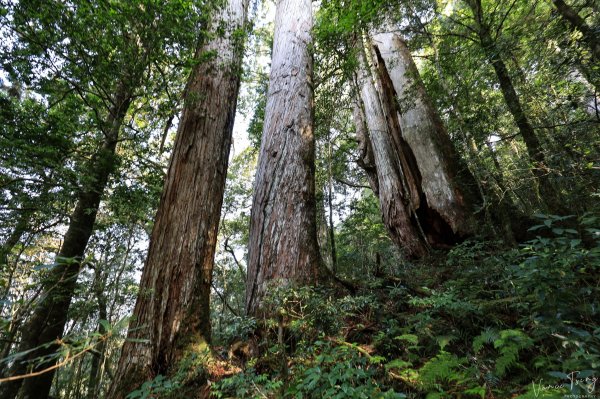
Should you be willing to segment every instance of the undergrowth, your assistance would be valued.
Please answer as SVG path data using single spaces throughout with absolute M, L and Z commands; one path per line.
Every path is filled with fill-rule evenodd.
M 272 290 L 266 304 L 276 318 L 264 320 L 240 319 L 240 329 L 232 325 L 231 332 L 247 331 L 247 325 L 258 325 L 261 333 L 245 334 L 244 339 L 253 339 L 262 355 L 229 359 L 240 365 L 242 371 L 210 384 L 211 396 L 218 398 L 560 398 L 572 395 L 600 395 L 600 384 L 596 387 L 600 366 L 600 328 L 598 324 L 600 301 L 600 232 L 597 218 L 587 216 L 580 219 L 576 229 L 564 227 L 575 225 L 569 218 L 539 215 L 540 223 L 531 230 L 539 236 L 516 248 L 506 248 L 497 243 L 480 240 L 465 241 L 446 254 L 439 255 L 399 271 L 397 275 L 368 279 L 353 296 L 325 287 Z M 231 342 L 234 336 L 220 338 Z

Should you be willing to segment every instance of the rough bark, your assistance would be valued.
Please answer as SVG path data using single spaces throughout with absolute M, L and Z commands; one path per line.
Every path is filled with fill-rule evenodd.
M 425 255 L 428 251 L 428 246 L 415 211 L 414 195 L 416 178 L 401 160 L 401 156 L 393 140 L 380 98 L 368 68 L 367 60 L 363 48 L 359 46 L 359 57 L 358 86 L 364 108 L 365 120 L 373 150 L 374 162 L 376 166 L 379 200 L 383 221 L 393 242 L 399 247 L 404 249 L 405 253 L 410 257 L 417 257 Z
M 141 280 L 139 294 L 128 333 L 128 338 L 123 347 L 116 374 L 108 398 L 122 398 L 141 384 L 159 374 L 168 375 L 184 356 L 204 349 L 210 340 L 210 309 L 209 304 L 214 256 L 239 86 L 243 43 L 239 34 L 245 23 L 248 0 L 229 0 L 226 5 L 216 12 L 210 28 L 216 36 L 198 47 L 196 57 L 200 62 L 191 72 L 184 95 L 184 107 L 176 138 L 168 172 L 150 240 L 150 248 Z M 215 54 L 209 59 L 205 60 L 206 54 Z M 227 31 L 218 33 L 224 25 Z
M 376 196 L 378 196 L 379 191 L 376 168 L 371 140 L 369 136 L 368 129 L 366 123 L 362 101 L 358 95 L 353 107 L 353 117 L 356 133 L 356 138 L 358 143 L 359 157 L 357 161 L 358 165 L 364 170 L 370 186 Z
M 257 314 L 269 282 L 280 284 L 297 283 L 301 284 L 315 282 L 317 278 L 319 255 L 316 226 L 315 175 L 314 171 L 315 145 L 313 130 L 313 102 L 311 42 L 311 31 L 313 24 L 311 0 L 278 0 L 276 12 L 272 64 L 264 123 L 251 216 L 248 262 L 248 273 L 246 299 L 246 311 L 250 314 Z
M 553 3 L 561 16 L 576 29 L 582 33 L 582 38 L 590 48 L 592 59 L 596 63 L 600 62 L 600 37 L 599 32 L 593 30 L 576 11 L 563 0 L 552 0 Z
M 506 105 L 514 119 L 519 131 L 525 143 L 528 155 L 532 163 L 532 172 L 537 179 L 542 200 L 550 212 L 561 214 L 566 212 L 560 202 L 559 196 L 551 181 L 545 159 L 542 146 L 531 123 L 525 113 L 522 106 L 521 101 L 514 87 L 511 77 L 493 38 L 489 26 L 484 18 L 481 0 L 466 0 L 475 18 L 477 30 L 482 48 L 486 56 L 492 65 L 498 80 Z
M 16 352 L 24 352 L 59 339 L 62 335 L 85 249 L 92 233 L 101 198 L 109 178 L 115 167 L 115 151 L 120 130 L 132 99 L 131 93 L 126 85 L 120 84 L 113 101 L 114 104 L 109 113 L 106 125 L 105 138 L 103 145 L 87 166 L 90 181 L 81 188 L 75 208 L 71 216 L 71 220 L 56 260 L 57 265 L 51 270 L 43 283 L 43 293 L 31 316 L 21 330 L 22 340 Z M 50 371 L 37 376 L 5 382 L 0 388 L 0 399 L 14 399 L 21 388 L 21 399 L 47 399 L 55 371 Z M 14 363 L 9 372 L 10 376 L 17 376 L 46 369 L 55 363 L 56 359 L 36 363 L 32 368 L 28 362 L 34 359 L 51 355 L 57 350 L 58 345 L 51 345 L 31 351 Z
M 429 243 L 432 247 L 452 245 L 459 239 L 473 233 L 475 228 L 474 211 L 479 200 L 474 179 L 466 166 L 461 163 L 443 123 L 429 98 L 407 45 L 399 36 L 393 33 L 379 33 L 373 36 L 372 43 L 386 111 L 395 143 L 399 149 L 399 153 L 406 161 L 406 167 L 411 169 L 415 179 L 416 191 L 413 195 L 415 210 L 419 217 Z

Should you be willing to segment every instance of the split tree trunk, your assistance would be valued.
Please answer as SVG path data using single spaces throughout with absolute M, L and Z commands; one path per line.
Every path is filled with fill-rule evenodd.
M 358 164 L 365 172 L 369 185 L 376 196 L 379 196 L 379 190 L 377 176 L 377 171 L 375 163 L 372 145 L 368 130 L 364 113 L 363 103 L 358 93 L 353 108 L 353 117 L 356 133 L 356 138 L 358 143 L 359 157 L 357 161 Z
M 410 257 L 417 257 L 424 256 L 428 251 L 428 246 L 415 211 L 414 195 L 417 189 L 415 185 L 416 177 L 411 174 L 413 170 L 407 168 L 393 140 L 382 104 L 367 63 L 366 55 L 361 44 L 359 48 L 359 59 L 358 84 L 363 105 L 366 124 L 372 147 L 374 162 L 376 166 L 379 202 L 384 224 L 393 242 Z M 357 125 L 357 132 L 362 135 L 361 129 Z M 357 120 L 362 116 L 357 111 Z
M 28 361 L 51 355 L 58 349 L 58 344 L 37 348 L 41 345 L 49 343 L 61 338 L 67 319 L 68 311 L 75 288 L 83 256 L 93 229 L 101 198 L 109 178 L 116 166 L 115 151 L 120 130 L 132 99 L 131 91 L 126 85 L 120 84 L 107 120 L 104 143 L 100 150 L 90 161 L 87 167 L 89 174 L 89 183 L 82 187 L 61 248 L 56 259 L 57 264 L 49 273 L 43 284 L 43 293 L 31 316 L 21 329 L 22 340 L 16 352 L 23 352 L 38 348 L 15 361 L 9 372 L 10 376 L 18 376 L 43 370 L 55 364 L 56 358 L 41 362 L 36 362 L 34 367 L 30 367 Z M 51 370 L 40 375 L 6 382 L 0 386 L 0 399 L 12 399 L 16 397 L 22 384 L 21 399 L 43 399 L 48 397 L 55 371 Z
M 284 285 L 292 283 L 306 284 L 316 282 L 319 265 L 319 254 L 316 227 L 315 174 L 315 140 L 313 132 L 313 91 L 312 80 L 311 31 L 313 24 L 311 0 L 279 0 L 277 4 L 272 63 L 262 139 L 251 216 L 248 262 L 248 273 L 246 299 L 246 310 L 248 314 L 258 314 L 269 283 Z
M 225 6 L 217 12 L 210 29 L 217 36 L 198 48 L 196 57 L 200 62 L 191 72 L 184 95 L 185 101 L 166 180 L 150 241 L 150 248 L 141 280 L 139 293 L 128 335 L 128 340 L 124 344 L 115 377 L 108 398 L 123 398 L 142 383 L 160 374 L 168 375 L 183 357 L 206 350 L 211 331 L 209 302 L 215 249 L 239 88 L 243 43 L 237 31 L 245 26 L 248 0 L 229 0 Z M 215 53 L 213 58 L 203 60 L 206 55 Z M 218 33 L 223 26 L 228 27 L 225 33 Z
M 405 163 L 415 178 L 416 192 L 412 195 L 413 206 L 430 246 L 444 248 L 452 245 L 462 238 L 473 233 L 475 229 L 474 212 L 479 199 L 476 190 L 475 180 L 466 166 L 461 163 L 443 123 L 429 98 L 407 45 L 399 36 L 393 33 L 380 33 L 373 36 L 372 44 L 379 78 L 385 111 L 391 123 L 394 142 L 399 149 L 399 154 L 406 159 Z
M 553 185 L 549 175 L 550 173 L 546 165 L 543 149 L 533 127 L 524 111 L 506 66 L 491 34 L 490 28 L 484 18 L 481 0 L 466 0 L 474 16 L 481 45 L 486 56 L 491 63 L 497 77 L 504 98 L 509 111 L 513 117 L 525 144 L 528 155 L 532 163 L 532 173 L 538 179 L 540 196 L 550 212 L 560 214 L 565 213 L 564 207 L 561 205 L 559 195 Z

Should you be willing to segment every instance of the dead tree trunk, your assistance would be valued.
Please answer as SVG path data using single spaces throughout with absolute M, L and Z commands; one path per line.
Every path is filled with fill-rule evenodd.
M 108 398 L 123 398 L 142 383 L 160 374 L 167 376 L 182 357 L 205 351 L 210 340 L 210 309 L 209 304 L 214 256 L 239 86 L 243 43 L 238 31 L 244 27 L 248 4 L 248 0 L 229 0 L 223 8 L 217 11 L 210 28 L 216 37 L 197 48 L 196 59 L 200 61 L 191 72 L 184 95 L 184 107 L 176 138 L 168 172 L 150 241 L 150 248 L 141 280 L 139 293 L 128 335 Z M 219 33 L 223 26 L 228 27 L 225 33 Z
M 402 162 L 398 149 L 393 140 L 382 104 L 371 75 L 364 50 L 361 44 L 359 48 L 359 56 L 358 86 L 364 108 L 364 115 L 373 152 L 374 163 L 376 166 L 379 202 L 384 224 L 392 240 L 398 247 L 402 248 L 409 257 L 417 257 L 425 255 L 428 251 L 428 245 L 415 211 L 418 199 L 416 185 L 417 177 L 411 174 L 413 170 L 407 167 L 406 162 Z M 361 117 L 359 111 L 357 121 Z M 357 125 L 357 131 L 361 130 Z
M 391 33 L 380 33 L 373 36 L 372 44 L 385 111 L 392 127 L 391 131 L 400 156 L 406 159 L 405 163 L 415 177 L 416 192 L 413 199 L 415 210 L 430 246 L 443 248 L 452 245 L 462 238 L 473 233 L 475 228 L 474 213 L 478 199 L 475 181 L 467 167 L 461 163 L 443 123 L 430 100 L 408 48 L 405 43 L 398 35 Z
M 71 302 L 85 249 L 92 233 L 101 198 L 109 178 L 115 167 L 115 151 L 120 130 L 132 99 L 131 91 L 127 85 L 120 84 L 107 120 L 104 143 L 97 154 L 91 159 L 87 167 L 90 174 L 88 182 L 81 188 L 75 208 L 61 248 L 56 259 L 56 264 L 43 283 L 43 293 L 31 316 L 21 329 L 22 340 L 16 352 L 31 351 L 15 361 L 9 372 L 10 376 L 19 376 L 31 372 L 38 372 L 54 365 L 58 359 L 38 361 L 32 367 L 30 361 L 52 355 L 58 349 L 58 344 L 40 347 L 40 345 L 51 343 L 61 338 L 67 319 L 68 310 Z M 23 379 L 17 379 L 2 384 L 0 394 L 1 399 L 12 399 L 16 397 L 22 384 L 21 399 L 43 399 L 48 397 L 54 374 L 54 369 L 43 374 Z
M 246 306 L 247 313 L 254 314 L 258 313 L 269 282 L 284 285 L 290 283 L 312 283 L 316 281 L 319 267 L 319 254 L 316 227 L 315 174 L 315 140 L 313 132 L 313 93 L 312 80 L 311 31 L 313 24 L 311 0 L 279 0 L 277 4 L 271 73 L 264 122 L 263 135 L 256 177 L 250 228 Z

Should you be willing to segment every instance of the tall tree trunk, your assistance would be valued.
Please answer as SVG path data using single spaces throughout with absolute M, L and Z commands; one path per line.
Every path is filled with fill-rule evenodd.
M 331 139 L 328 132 L 328 191 L 327 195 L 328 209 L 328 230 L 330 246 L 331 268 L 332 275 L 336 275 L 337 271 L 337 258 L 335 240 L 335 232 L 333 220 L 333 190 L 332 149 L 332 144 Z
M 460 238 L 473 233 L 475 228 L 474 211 L 479 200 L 474 179 L 466 166 L 462 164 L 442 121 L 429 98 L 407 45 L 399 36 L 393 33 L 380 33 L 373 36 L 372 44 L 383 96 L 387 114 L 399 127 L 391 130 L 396 144 L 400 149 L 399 153 L 407 159 L 407 166 L 413 168 L 418 192 L 414 202 L 429 243 L 432 247 L 452 245 Z
M 125 85 L 120 83 L 107 119 L 104 144 L 96 155 L 92 158 L 87 166 L 89 173 L 89 181 L 82 187 L 61 248 L 56 258 L 56 264 L 43 283 L 43 293 L 30 318 L 23 326 L 21 330 L 22 339 L 17 352 L 23 352 L 38 348 L 15 361 L 10 371 L 10 376 L 18 376 L 43 370 L 55 364 L 56 359 L 38 362 L 31 368 L 29 364 L 30 360 L 52 355 L 57 349 L 59 345 L 51 345 L 39 348 L 40 345 L 50 343 L 60 338 L 67 320 L 68 311 L 75 288 L 83 256 L 89 239 L 92 233 L 101 198 L 109 178 L 115 167 L 115 151 L 120 130 L 132 99 L 131 90 Z M 21 394 L 22 399 L 44 399 L 48 397 L 54 374 L 54 369 L 37 376 L 10 381 L 0 385 L 0 399 L 14 399 L 22 385 Z
M 245 25 L 248 0 L 230 0 L 220 10 L 216 11 L 210 29 L 216 36 L 198 47 L 196 58 L 199 62 L 191 72 L 184 95 L 184 107 L 176 138 L 168 172 L 150 240 L 150 248 L 141 280 L 139 293 L 128 335 L 108 397 L 123 398 L 142 383 L 160 374 L 167 376 L 184 356 L 201 352 L 207 349 L 211 332 L 209 304 L 213 265 L 219 220 L 223 198 L 240 78 L 240 71 L 243 52 L 243 41 L 238 33 Z M 218 33 L 223 26 L 227 27 L 226 33 Z M 215 54 L 207 60 L 207 54 Z
M 561 16 L 576 29 L 582 33 L 582 38 L 590 48 L 592 59 L 596 63 L 600 63 L 600 37 L 599 32 L 592 29 L 576 11 L 563 0 L 552 0 L 553 3 Z
M 533 164 L 532 172 L 538 181 L 540 194 L 549 211 L 556 213 L 564 213 L 558 194 L 552 183 L 549 175 L 550 173 L 546 165 L 542 146 L 530 122 L 523 109 L 506 66 L 491 34 L 489 26 L 485 20 L 482 7 L 481 0 L 466 0 L 474 16 L 481 46 L 486 56 L 494 69 L 504 98 L 509 111 L 513 117 L 526 146 L 528 155 Z
M 248 273 L 246 297 L 246 310 L 250 315 L 258 313 L 269 282 L 280 284 L 295 283 L 311 283 L 316 281 L 319 268 L 319 253 L 316 228 L 315 173 L 315 140 L 313 132 L 313 91 L 312 80 L 311 31 L 313 24 L 311 0 L 279 0 L 277 3 L 272 63 L 262 139 L 251 216 L 248 261 Z
M 101 365 L 105 354 L 106 342 L 104 336 L 107 332 L 103 323 L 99 322 L 97 328 L 98 335 L 102 337 L 95 349 L 95 352 L 90 362 L 90 368 L 87 393 L 87 399 L 94 399 L 99 397 L 99 385 Z M 98 321 L 108 321 L 107 308 L 107 302 L 104 290 L 106 284 L 107 274 L 101 277 L 99 269 L 96 269 L 94 288 L 98 305 Z
M 379 196 L 379 188 L 376 168 L 371 140 L 369 135 L 363 108 L 363 104 L 359 93 L 358 93 L 353 106 L 353 117 L 356 133 L 356 138 L 358 143 L 359 157 L 357 161 L 358 165 L 364 170 L 370 186 L 376 196 Z M 358 83 L 355 84 L 358 88 Z
M 379 200 L 384 224 L 392 240 L 398 247 L 403 248 L 409 257 L 417 257 L 425 255 L 429 248 L 415 211 L 415 185 L 416 177 L 411 174 L 412 170 L 402 161 L 398 149 L 393 140 L 381 101 L 368 66 L 364 48 L 360 44 L 359 49 L 359 69 L 358 84 L 364 109 L 366 123 L 373 150 L 374 164 L 376 165 Z

